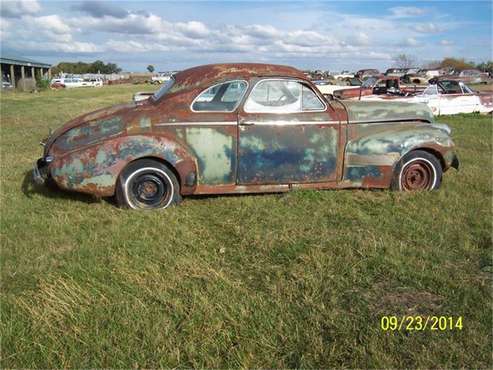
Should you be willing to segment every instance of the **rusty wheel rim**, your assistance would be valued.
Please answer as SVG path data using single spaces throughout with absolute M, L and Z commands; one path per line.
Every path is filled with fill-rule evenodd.
M 406 191 L 427 190 L 431 189 L 434 182 L 434 171 L 431 164 L 425 161 L 421 160 L 417 160 L 405 166 L 402 172 L 401 179 L 401 188 Z

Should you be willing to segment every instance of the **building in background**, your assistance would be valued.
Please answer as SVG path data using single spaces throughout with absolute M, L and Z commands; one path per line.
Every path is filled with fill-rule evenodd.
M 17 88 L 21 90 L 30 90 L 36 86 L 36 78 L 51 78 L 51 65 L 21 57 L 5 56 L 0 56 L 1 71 L 2 87 L 8 87 Z

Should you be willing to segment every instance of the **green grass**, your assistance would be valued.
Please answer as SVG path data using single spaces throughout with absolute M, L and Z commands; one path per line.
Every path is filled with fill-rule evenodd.
M 48 91 L 37 94 L 4 94 L 1 98 L 1 260 L 2 295 L 1 306 L 1 368 L 190 367 L 230 367 L 461 368 L 492 368 L 492 117 L 473 115 L 441 117 L 438 121 L 451 125 L 462 169 L 445 173 L 441 191 L 408 194 L 385 191 L 297 191 L 281 195 L 234 196 L 185 198 L 183 205 L 160 212 L 137 212 L 117 209 L 112 203 L 82 195 L 55 192 L 31 186 L 26 175 L 42 152 L 38 142 L 51 129 L 82 113 L 114 103 L 129 101 L 133 92 L 154 87 L 118 86 L 84 90 Z M 463 315 L 463 331 L 384 332 L 379 328 L 381 315 Z

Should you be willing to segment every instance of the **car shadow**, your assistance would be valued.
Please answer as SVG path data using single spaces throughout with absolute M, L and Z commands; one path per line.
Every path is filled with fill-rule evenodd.
M 21 185 L 21 191 L 26 197 L 31 198 L 34 194 L 41 195 L 48 198 L 59 199 L 76 200 L 88 204 L 101 202 L 101 200 L 111 203 L 111 199 L 103 198 L 98 198 L 88 194 L 78 193 L 60 189 L 52 180 L 43 185 L 36 184 L 33 180 L 32 171 L 26 171 Z

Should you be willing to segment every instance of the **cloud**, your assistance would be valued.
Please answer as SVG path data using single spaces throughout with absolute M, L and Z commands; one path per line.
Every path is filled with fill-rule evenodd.
M 416 24 L 412 27 L 416 32 L 423 33 L 440 33 L 445 31 L 445 27 L 429 22 L 431 23 L 424 23 Z
M 10 1 L 6 2 L 7 1 L 2 2 L 0 7 L 1 11 L 1 16 L 7 18 L 19 18 L 25 15 L 29 15 L 36 14 L 41 11 L 41 7 L 37 0 L 18 0 L 14 1 Z
M 120 7 L 114 2 L 108 2 L 96 1 L 93 0 L 89 1 L 84 1 L 81 3 L 73 6 L 73 9 L 78 10 L 96 18 L 102 18 L 106 16 L 109 16 L 117 18 L 125 18 L 129 13 L 128 11 Z
M 399 18 L 416 17 L 421 16 L 427 13 L 429 9 L 425 9 L 416 7 L 411 7 L 400 6 L 396 7 L 393 7 L 388 10 L 392 13 L 392 17 Z
M 440 45 L 445 46 L 449 46 L 454 45 L 454 42 L 449 40 L 443 39 L 441 40 L 440 41 Z
M 49 31 L 61 35 L 69 33 L 71 30 L 69 26 L 63 22 L 61 18 L 57 15 L 49 15 L 47 16 L 34 17 L 30 17 L 27 19 L 36 26 L 41 28 L 41 29 Z

